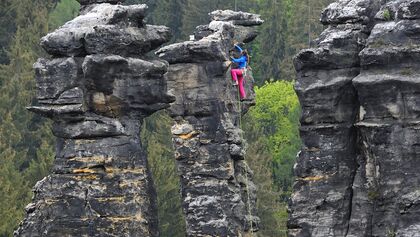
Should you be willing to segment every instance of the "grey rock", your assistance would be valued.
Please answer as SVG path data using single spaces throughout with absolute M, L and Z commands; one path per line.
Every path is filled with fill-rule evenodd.
M 68 90 L 73 89 L 81 85 L 79 77 L 82 73 L 80 69 L 81 61 L 83 59 L 77 58 L 60 58 L 49 60 L 41 58 L 34 65 L 35 70 L 36 74 L 37 90 L 37 98 L 40 103 L 53 103 L 53 101 L 58 99 L 58 98 L 64 91 Z
M 113 4 L 122 3 L 126 1 L 124 0 L 76 0 L 82 5 L 96 4 L 101 3 L 109 3 Z
M 169 92 L 177 97 L 168 110 L 175 121 L 172 131 L 177 166 L 181 177 L 182 201 L 187 224 L 187 236 L 246 236 L 258 230 L 260 221 L 257 216 L 256 203 L 256 187 L 253 182 L 253 174 L 244 160 L 246 152 L 246 143 L 243 139 L 240 124 L 240 118 L 255 102 L 255 95 L 252 89 L 253 85 L 252 73 L 248 74 L 246 78 L 246 88 L 249 100 L 244 102 L 239 101 L 237 88 L 232 86 L 231 78 L 226 63 L 234 39 L 241 41 L 245 39 L 253 40 L 255 32 L 255 27 L 238 26 L 236 20 L 247 20 L 249 25 L 254 25 L 257 16 L 251 14 L 227 12 L 232 15 L 217 15 L 218 11 L 208 26 L 199 26 L 196 31 L 196 40 L 169 45 L 157 51 L 157 55 L 170 63 L 167 75 Z
M 55 136 L 63 138 L 84 139 L 94 138 L 104 136 L 109 137 L 116 136 L 127 135 L 124 127 L 119 120 L 111 119 L 100 117 L 98 118 L 87 118 L 83 121 L 78 122 L 69 124 L 63 123 L 58 122 L 54 124 L 53 128 L 53 132 Z
M 420 18 L 420 14 L 419 10 L 420 6 L 420 1 L 406 0 L 395 0 L 389 2 L 383 6 L 382 6 L 380 11 L 376 14 L 375 18 L 379 20 L 388 21 L 394 20 L 411 19 L 418 19 Z
M 323 32 L 317 42 L 317 48 L 302 51 L 295 60 L 298 78 L 296 88 L 302 106 L 301 133 L 303 146 L 294 168 L 296 179 L 293 192 L 289 205 L 289 236 L 343 236 L 347 237 L 394 236 L 419 236 L 420 210 L 418 189 L 420 177 L 417 171 L 420 165 L 416 158 L 420 155 L 417 146 L 420 137 L 418 132 L 420 108 L 418 73 L 419 63 L 419 52 L 417 48 L 418 28 L 417 12 L 420 8 L 416 0 L 394 1 L 339 1 L 330 5 L 324 13 L 323 24 L 347 24 L 337 26 L 333 25 Z
M 415 1 L 411 0 L 413 1 L 403 1 L 398 9 L 397 14 L 397 18 L 400 19 L 419 19 L 420 17 L 420 1 Z
M 105 4 L 99 4 L 92 7 L 91 12 L 87 12 L 43 39 L 43 46 L 54 56 L 60 55 L 67 56 L 77 55 L 80 57 L 67 57 L 48 59 L 39 59 L 35 65 L 38 102 L 28 109 L 53 120 L 53 134 L 57 136 L 56 155 L 51 174 L 35 184 L 33 202 L 26 207 L 26 217 L 13 235 L 18 236 L 81 236 L 104 237 L 108 236 L 145 237 L 154 237 L 159 236 L 156 203 L 156 195 L 147 160 L 147 154 L 140 141 L 141 120 L 159 110 L 169 107 L 169 103 L 174 101 L 174 97 L 167 93 L 167 84 L 164 75 L 167 71 L 168 63 L 160 60 L 145 59 L 145 53 L 168 40 L 167 28 L 156 26 L 143 26 L 142 21 L 146 5 L 125 6 Z M 103 1 L 82 1 L 83 4 L 98 3 Z M 134 57 L 121 57 L 129 54 Z M 97 39 L 98 34 L 103 38 Z
M 170 40 L 171 36 L 169 27 L 159 26 L 147 25 L 142 28 L 129 27 L 122 29 L 118 26 L 95 26 L 92 31 L 87 32 L 84 38 L 84 45 L 85 51 L 89 54 L 116 54 L 126 56 L 139 56 L 153 50 Z
M 321 22 L 324 24 L 334 24 L 357 23 L 368 24 L 374 17 L 379 10 L 381 1 L 377 0 L 340 0 L 330 4 L 322 13 L 321 18 Z
M 85 112 L 86 112 L 86 107 L 81 104 L 77 104 L 75 105 L 49 105 L 35 106 L 31 106 L 27 107 L 28 110 L 35 113 L 42 115 L 49 118 L 54 118 L 63 116 L 64 117 L 68 118 L 77 117 L 81 115 Z
M 167 63 L 158 60 L 148 61 L 136 58 L 126 58 L 114 55 L 91 55 L 86 57 L 83 66 L 84 76 L 86 79 L 90 111 L 109 117 L 122 116 L 122 115 L 135 114 L 141 117 L 147 116 L 159 110 L 169 107 L 169 103 L 174 101 L 174 97 L 168 94 L 165 79 L 163 75 L 167 70 Z
M 214 33 L 214 31 L 209 28 L 209 25 L 199 25 L 201 26 L 197 26 L 194 32 L 194 36 L 195 40 L 201 40 L 201 39 L 210 35 Z
M 212 61 L 224 61 L 228 60 L 228 56 L 217 40 L 201 40 L 197 41 L 190 41 L 169 45 L 158 50 L 156 53 L 159 57 L 167 61 L 172 64 L 184 62 L 191 62 L 189 63 Z
M 134 5 L 128 6 L 105 4 L 100 4 L 95 6 L 86 13 L 77 17 L 41 39 L 41 46 L 50 54 L 60 56 L 84 56 L 88 54 L 105 53 L 127 56 L 133 55 L 138 56 L 152 50 L 161 44 L 168 41 L 170 37 L 169 28 L 161 26 L 145 26 L 143 20 L 147 6 L 145 5 Z
M 236 25 L 250 26 L 259 25 L 263 24 L 265 22 L 261 19 L 260 15 L 244 12 L 237 12 L 230 10 L 217 10 L 210 13 L 209 14 L 211 18 L 211 20 L 216 21 L 222 21 L 231 22 Z

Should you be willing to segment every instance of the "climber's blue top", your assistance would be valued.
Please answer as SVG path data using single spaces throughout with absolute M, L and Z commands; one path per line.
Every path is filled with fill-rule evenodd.
M 246 68 L 247 66 L 247 57 L 244 55 L 241 56 L 241 57 L 237 59 L 233 58 L 231 58 L 232 61 L 236 63 L 238 63 L 238 68 L 241 69 Z

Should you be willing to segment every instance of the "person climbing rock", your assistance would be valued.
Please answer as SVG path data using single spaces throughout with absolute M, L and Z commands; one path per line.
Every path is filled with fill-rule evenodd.
M 244 87 L 244 78 L 246 74 L 247 66 L 247 65 L 249 61 L 249 56 L 247 51 L 242 49 L 242 48 L 239 44 L 235 43 L 234 48 L 240 53 L 239 57 L 235 58 L 236 57 L 231 57 L 231 61 L 236 64 L 237 64 L 237 68 L 232 68 L 231 71 L 232 80 L 234 81 L 234 85 L 239 85 L 240 100 L 244 100 L 246 97 L 246 93 Z

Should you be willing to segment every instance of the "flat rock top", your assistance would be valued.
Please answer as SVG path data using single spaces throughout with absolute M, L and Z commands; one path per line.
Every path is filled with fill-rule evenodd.
M 126 6 L 120 5 L 105 4 L 101 4 L 96 6 L 91 10 L 87 13 L 79 16 L 63 25 L 60 29 L 66 28 L 90 27 L 98 25 L 124 24 L 126 25 L 137 24 L 142 21 L 146 14 L 147 5 L 143 4 Z
M 256 25 L 260 25 L 264 23 L 265 22 L 261 19 L 260 15 L 244 12 L 237 12 L 230 10 L 217 10 L 210 13 L 209 14 L 211 18 L 212 21 L 230 21 L 237 25 L 245 25 L 249 26 Z
M 358 22 L 363 23 L 368 23 L 371 18 L 373 18 L 376 13 L 380 7 L 380 1 L 376 0 L 339 0 L 339 1 L 331 3 L 323 12 L 321 16 L 321 22 L 324 24 L 337 24 L 354 23 Z
M 82 5 L 96 4 L 101 3 L 109 3 L 113 4 L 122 3 L 126 1 L 124 0 L 76 0 Z

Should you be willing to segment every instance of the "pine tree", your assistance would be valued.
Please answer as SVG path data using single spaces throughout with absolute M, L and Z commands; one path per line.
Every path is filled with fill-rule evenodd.
M 22 218 L 25 205 L 29 203 L 32 195 L 31 189 L 35 182 L 47 174 L 46 170 L 51 166 L 53 148 L 53 144 L 44 142 L 53 140 L 49 130 L 49 124 L 40 118 L 28 112 L 25 107 L 31 104 L 34 96 L 34 76 L 32 65 L 41 53 L 38 43 L 40 37 L 48 32 L 48 12 L 54 5 L 54 1 L 36 0 L 18 0 L 6 5 L 6 11 L 15 12 L 14 24 L 17 28 L 8 50 L 10 61 L 9 65 L 0 65 L 0 78 L 1 82 L 0 95 L 0 112 L 2 116 L 0 120 L 1 141 L 0 150 L 0 161 L 1 165 L 0 174 L 0 188 L 2 196 L 1 200 L 5 202 L 0 211 L 3 220 L 0 226 L 0 236 L 9 236 Z M 41 153 L 37 152 L 41 146 L 44 154 L 48 157 L 40 157 Z
M 256 81 L 260 84 L 269 79 L 285 79 L 285 75 L 282 75 L 281 68 L 281 62 L 285 56 L 285 43 L 287 24 L 285 16 L 285 9 L 282 0 L 258 0 L 258 7 L 257 11 L 263 16 L 261 17 L 267 21 L 260 27 L 260 34 L 257 39 L 257 40 L 253 45 L 254 65 Z
M 172 42 L 176 42 L 180 39 L 182 35 L 181 31 L 182 23 L 182 16 L 184 12 L 184 5 L 186 0 L 159 0 L 157 4 L 152 15 L 153 23 L 163 25 L 170 27 L 173 33 Z
M 13 2 L 13 0 L 2 0 L 0 3 L 0 64 L 8 64 L 9 62 L 9 58 L 7 54 L 7 50 L 11 40 L 15 32 L 16 28 L 14 21 L 15 19 L 15 12 L 11 9 L 10 5 L 11 6 Z
M 48 21 L 50 30 L 53 30 L 63 25 L 63 23 L 68 21 L 74 18 L 79 14 L 80 4 L 75 0 L 61 0 L 54 8 L 49 15 L 49 19 Z

